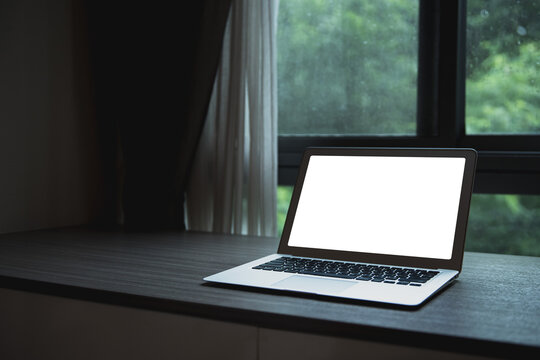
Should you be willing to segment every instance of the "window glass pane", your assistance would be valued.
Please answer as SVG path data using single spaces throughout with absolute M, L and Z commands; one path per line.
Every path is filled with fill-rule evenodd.
M 473 194 L 472 199 L 467 232 L 466 245 L 466 250 L 470 251 L 534 256 L 540 256 L 540 206 L 540 196 L 536 195 L 511 195 Z M 293 188 L 292 186 L 278 186 L 278 233 L 281 235 L 290 201 Z
M 374 1 L 370 0 L 281 0 L 278 18 L 278 78 L 279 134 L 416 134 L 416 108 L 418 32 L 418 2 L 395 0 Z
M 277 219 L 278 235 L 281 236 L 285 221 L 290 202 L 292 196 L 293 186 L 278 186 L 277 191 Z
M 521 255 L 540 256 L 540 207 L 540 195 L 510 195 L 474 194 L 472 198 L 466 241 L 466 250 L 472 251 Z
M 466 132 L 470 134 L 536 134 L 540 132 L 540 1 L 475 0 L 468 0 L 467 5 L 466 87 Z

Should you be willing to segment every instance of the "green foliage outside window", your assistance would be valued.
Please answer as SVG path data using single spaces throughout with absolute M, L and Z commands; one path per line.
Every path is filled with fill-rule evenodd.
M 466 131 L 470 134 L 503 134 L 540 133 L 540 12 L 540 1 L 518 1 L 512 2 L 500 0 L 469 0 L 467 11 L 467 46 L 466 50 L 467 68 L 466 97 Z
M 540 221 L 540 196 L 473 194 L 469 219 L 466 244 L 466 250 L 482 252 L 501 253 L 520 255 L 540 256 Z
M 414 134 L 416 130 L 416 98 L 418 41 L 417 37 L 418 19 L 418 2 L 397 0 L 379 1 L 344 0 L 340 1 L 318 0 L 285 0 L 280 2 L 278 22 L 278 70 L 279 134 Z
M 395 0 L 378 1 L 364 0 L 282 0 L 280 4 L 278 26 L 278 60 L 279 134 L 415 134 L 418 39 L 418 2 Z M 466 89 L 466 129 L 468 134 L 503 133 L 540 133 L 540 116 L 538 110 L 540 99 L 540 1 L 469 0 L 467 4 Z

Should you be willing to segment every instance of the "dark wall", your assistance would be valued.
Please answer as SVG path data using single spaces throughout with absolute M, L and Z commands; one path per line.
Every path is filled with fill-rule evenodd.
M 0 233 L 88 223 L 96 218 L 102 207 L 103 182 L 99 159 L 99 153 L 89 72 L 88 49 L 84 32 L 84 23 L 79 4 L 71 0 L 46 1 L 32 0 L 2 0 L 0 7 L 0 211 Z

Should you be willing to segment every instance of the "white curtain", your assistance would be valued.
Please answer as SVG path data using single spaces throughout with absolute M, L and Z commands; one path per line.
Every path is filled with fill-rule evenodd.
M 278 1 L 268 0 L 233 0 L 224 39 L 221 62 L 216 78 L 204 129 L 195 158 L 186 194 L 186 217 L 188 229 L 224 233 L 276 236 L 277 141 L 277 101 L 276 36 Z

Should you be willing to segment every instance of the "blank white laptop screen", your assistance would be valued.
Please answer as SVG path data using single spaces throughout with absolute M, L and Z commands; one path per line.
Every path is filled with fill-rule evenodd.
M 289 246 L 311 248 L 442 259 L 451 259 L 464 172 L 465 158 L 457 157 L 410 157 L 334 156 L 312 155 L 309 162 L 288 243 Z

